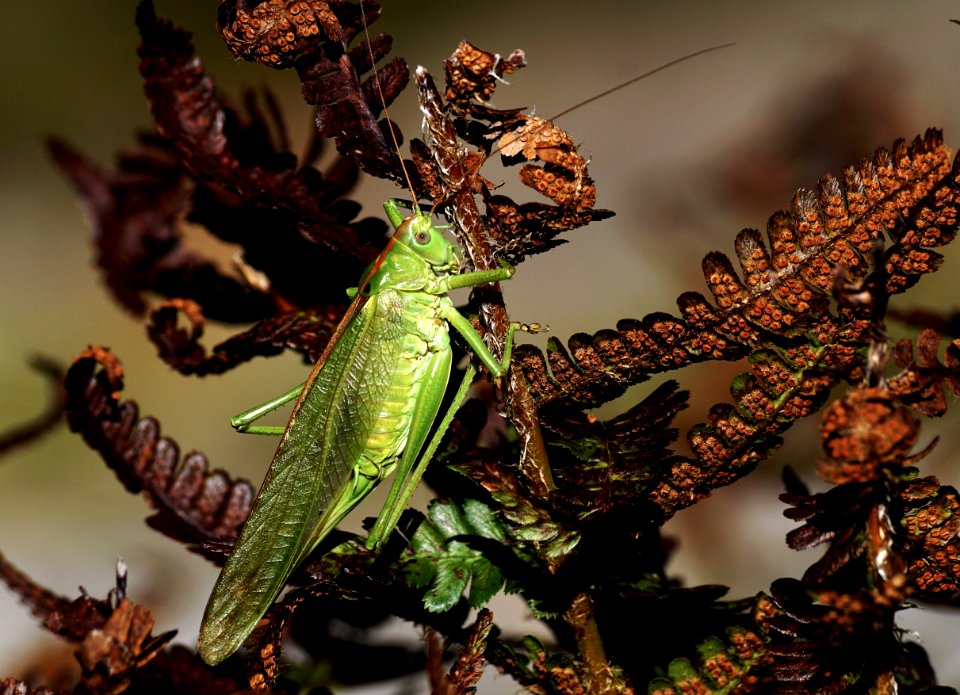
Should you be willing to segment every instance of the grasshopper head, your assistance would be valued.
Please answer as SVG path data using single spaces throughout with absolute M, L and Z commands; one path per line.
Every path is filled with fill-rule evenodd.
M 404 219 L 401 225 L 397 229 L 395 237 L 397 241 L 403 244 L 428 263 L 435 271 L 448 272 L 455 272 L 459 271 L 461 261 L 459 249 L 456 245 L 445 237 L 433 224 L 430 216 L 417 213 Z

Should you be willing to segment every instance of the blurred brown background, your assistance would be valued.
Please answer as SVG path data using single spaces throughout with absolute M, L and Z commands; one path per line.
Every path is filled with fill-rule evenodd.
M 960 142 L 960 27 L 947 21 L 960 13 L 957 3 L 588 2 L 462 3 L 385 0 L 385 15 L 372 29 L 394 34 L 396 54 L 439 73 L 442 61 L 464 37 L 493 52 L 524 48 L 530 64 L 496 94 L 499 107 L 526 105 L 547 116 L 674 57 L 731 40 L 738 45 L 671 69 L 561 119 L 591 161 L 601 207 L 614 209 L 618 217 L 570 234 L 571 244 L 525 263 L 506 289 L 511 312 L 519 318 L 547 323 L 556 336 L 610 327 L 620 318 L 674 310 L 674 298 L 685 289 L 704 291 L 699 259 L 714 248 L 730 253 L 740 227 L 763 227 L 772 211 L 788 205 L 795 190 L 901 136 L 911 138 L 933 124 L 944 128 L 947 142 Z M 228 417 L 301 381 L 306 369 L 293 358 L 255 362 L 229 376 L 202 381 L 173 375 L 156 358 L 139 321 L 113 305 L 91 267 L 90 235 L 71 192 L 44 155 L 43 138 L 55 132 L 103 162 L 150 122 L 136 67 L 133 0 L 82 3 L 5 2 L 0 137 L 3 165 L 0 169 L 0 276 L 4 287 L 0 326 L 0 428 L 39 412 L 46 394 L 44 381 L 26 368 L 26 359 L 37 352 L 66 361 L 89 343 L 108 344 L 126 362 L 127 392 L 186 448 L 202 449 L 216 465 L 260 481 L 275 443 L 232 435 Z M 112 586 L 114 562 L 121 555 L 130 566 L 130 594 L 155 609 L 159 629 L 180 628 L 179 640 L 192 644 L 215 569 L 144 526 L 145 504 L 123 492 L 111 473 L 74 437 L 63 430 L 0 464 L 0 551 L 42 584 L 71 597 L 79 584 L 99 596 Z M 681 541 L 672 569 L 691 583 L 728 583 L 734 596 L 753 595 L 777 576 L 798 576 L 817 555 L 790 552 L 782 538 L 791 525 L 781 517 L 779 471 L 788 463 L 815 486 L 816 422 L 808 421 L 788 432 L 788 445 L 755 474 L 673 520 L 667 530 Z M 158 0 L 158 12 L 193 30 L 199 54 L 225 93 L 269 83 L 285 107 L 295 142 L 302 142 L 311 125 L 294 76 L 233 60 L 216 35 L 214 0 Z M 59 643 L 36 626 L 11 595 L 0 590 L 0 675 L 18 675 L 40 650 Z M 951 612 L 925 609 L 904 612 L 902 625 L 917 631 L 944 683 L 958 684 L 960 669 Z M 708 364 L 677 374 L 695 393 L 681 424 L 701 422 L 710 403 L 728 398 L 729 379 L 743 366 Z M 947 248 L 947 269 L 926 279 L 896 305 L 957 308 L 958 251 Z M 942 443 L 923 469 L 956 485 L 955 455 L 960 441 L 952 411 L 944 423 L 931 423 L 923 443 L 939 432 Z M 410 89 L 390 111 L 408 138 L 419 133 L 419 113 Z M 375 181 L 360 191 L 372 212 L 397 189 Z M 509 679 L 486 677 L 480 691 L 515 691 Z M 656 384 L 636 388 L 606 414 L 634 403 Z M 493 606 L 501 618 L 521 608 L 508 599 Z M 210 330 L 208 345 L 227 334 Z M 500 180 L 495 166 L 486 177 Z

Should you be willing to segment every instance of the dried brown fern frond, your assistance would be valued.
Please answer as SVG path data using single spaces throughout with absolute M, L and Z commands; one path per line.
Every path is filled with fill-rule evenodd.
M 595 209 L 596 189 L 586 172 L 587 160 L 578 152 L 571 137 L 556 125 L 540 117 L 523 115 L 520 109 L 495 110 L 485 106 L 497 84 L 496 79 L 526 66 L 523 52 L 518 50 L 504 58 L 463 41 L 446 63 L 445 104 L 426 69 L 418 71 L 417 84 L 431 144 L 416 141 L 411 147 L 422 179 L 433 183 L 428 190 L 435 203 L 447 206 L 465 233 L 464 245 L 475 262 L 486 244 L 511 263 L 518 264 L 528 255 L 542 252 L 564 242 L 558 234 L 612 216 L 610 211 Z M 521 167 L 520 178 L 524 184 L 554 200 L 554 205 L 533 202 L 520 204 L 507 197 L 490 195 L 490 185 L 478 174 L 481 166 L 493 153 L 500 153 L 506 165 L 537 159 L 544 163 L 542 168 L 529 163 Z M 486 210 L 482 214 L 474 195 L 479 193 Z M 463 150 L 461 141 L 475 149 Z
M 912 595 L 942 601 L 956 593 L 957 494 L 931 478 L 915 480 L 916 470 L 910 467 L 928 452 L 911 453 L 919 432 L 919 421 L 885 388 L 860 386 L 841 396 L 824 413 L 821 431 L 824 452 L 818 471 L 821 477 L 837 486 L 824 493 L 812 494 L 795 478 L 787 482 L 790 492 L 780 498 L 792 506 L 784 514 L 804 524 L 787 534 L 788 544 L 797 551 L 826 543 L 826 553 L 806 571 L 802 580 L 780 579 L 758 597 L 748 617 L 736 612 L 727 614 L 727 631 L 752 637 L 737 650 L 718 634 L 697 645 L 697 658 L 673 659 L 666 676 L 655 679 L 650 691 L 673 693 L 692 688 L 714 693 L 735 682 L 747 692 L 783 693 L 920 691 L 937 683 L 923 648 L 905 640 L 894 620 Z
M 44 686 L 32 687 L 25 682 L 19 680 L 14 678 L 5 678 L 0 681 L 0 695 L 66 695 L 73 692 L 72 690 L 55 690 Z
M 206 321 L 198 305 L 190 300 L 170 300 L 151 312 L 147 329 L 149 337 L 158 348 L 160 358 L 181 373 L 202 375 L 221 373 L 255 357 L 276 355 L 288 349 L 300 352 L 305 360 L 314 361 L 319 357 L 343 316 L 345 307 L 337 305 L 312 307 L 301 310 L 292 310 L 260 321 L 248 330 L 237 334 L 207 351 L 200 343 Z M 182 314 L 188 322 L 188 328 L 181 327 L 178 319 Z
M 687 436 L 695 458 L 680 458 L 657 480 L 651 480 L 645 495 L 667 516 L 742 476 L 779 444 L 779 437 L 794 421 L 818 409 L 837 380 L 856 375 L 863 367 L 858 353 L 871 343 L 871 306 L 851 304 L 832 309 L 830 295 L 841 272 L 853 282 L 865 280 L 874 246 L 885 230 L 890 239 L 880 274 L 886 293 L 900 292 L 937 265 L 929 247 L 948 243 L 956 233 L 956 170 L 950 171 L 950 153 L 942 144 L 939 132 L 932 130 L 908 147 L 903 141 L 844 171 L 844 185 L 830 175 L 821 180 L 817 194 L 800 190 L 790 211 L 772 215 L 767 231 L 769 250 L 755 229 L 739 233 L 736 246 L 743 275 L 742 280 L 725 254 L 711 253 L 704 260 L 704 274 L 714 296 L 713 306 L 700 295 L 685 292 L 678 300 L 681 318 L 656 313 L 642 320 L 624 320 L 613 330 L 572 336 L 568 351 L 552 340 L 545 355 L 525 345 L 517 353 L 540 411 L 596 405 L 620 395 L 630 384 L 643 382 L 649 375 L 706 360 L 749 357 L 752 370 L 732 383 L 733 403 L 713 406 L 707 422 L 692 429 Z
M 916 340 L 916 358 L 913 343 L 907 339 L 899 341 L 895 347 L 893 355 L 897 365 L 903 370 L 900 374 L 891 377 L 888 383 L 890 391 L 901 401 L 925 416 L 941 416 L 947 411 L 947 403 L 944 386 L 955 396 L 960 396 L 960 339 L 956 339 L 946 345 L 943 363 L 937 356 L 942 337 L 934 330 L 926 328 L 921 330 Z
M 84 590 L 78 598 L 71 600 L 57 595 L 36 583 L 0 556 L 0 577 L 24 602 L 47 630 L 76 645 L 75 656 L 80 668 L 79 682 L 71 692 L 117 694 L 128 692 L 162 692 L 174 695 L 204 692 L 214 693 L 225 692 L 241 694 L 247 692 L 235 669 L 225 668 L 214 670 L 202 662 L 198 656 L 185 646 L 168 644 L 176 634 L 175 630 L 153 635 L 154 617 L 149 607 L 133 602 L 126 594 L 126 568 L 121 561 L 117 566 L 116 586 L 109 591 L 105 599 L 96 599 Z M 52 695 L 52 690 L 41 688 L 31 690 L 24 684 L 8 679 L 0 682 L 0 691 L 18 695 Z
M 212 182 L 232 193 L 269 210 L 280 209 L 292 214 L 296 228 L 306 230 L 311 239 L 344 257 L 364 262 L 373 258 L 379 249 L 364 238 L 360 230 L 350 221 L 356 212 L 356 206 L 339 205 L 329 189 L 342 190 L 336 182 L 327 183 L 307 170 L 298 170 L 295 159 L 267 148 L 260 153 L 242 150 L 231 132 L 229 112 L 217 94 L 213 81 L 203 70 L 202 64 L 194 57 L 189 33 L 156 16 L 151 2 L 145 0 L 138 6 L 137 23 L 143 41 L 138 50 L 145 91 L 159 132 L 172 142 L 180 154 L 184 165 L 195 177 Z M 247 262 L 265 271 L 259 263 L 247 257 Z
M 64 142 L 53 138 L 48 144 L 53 159 L 71 181 L 95 230 L 96 261 L 102 272 L 104 281 L 117 301 L 130 311 L 139 314 L 146 310 L 145 292 L 154 292 L 161 295 L 190 297 L 206 306 L 211 316 L 223 320 L 250 320 L 273 309 L 274 300 L 221 273 L 210 260 L 184 251 L 179 220 L 191 205 L 190 179 L 170 141 L 156 135 L 142 135 L 135 146 L 121 153 L 114 172 L 106 171 Z
M 486 186 L 477 178 L 476 158 L 465 157 L 460 144 L 460 136 L 477 145 L 476 135 L 472 142 L 470 124 L 456 116 L 456 110 L 445 106 L 430 74 L 422 67 L 415 72 L 419 98 L 430 143 L 419 146 L 418 162 L 428 171 L 425 179 L 437 182 L 445 204 L 457 226 L 459 239 L 470 262 L 478 271 L 495 268 L 497 253 L 504 253 L 505 244 L 497 239 L 496 210 L 490 205 L 485 215 L 480 212 L 475 194 L 478 185 L 487 199 Z M 542 496 L 547 494 L 554 486 L 537 426 L 537 419 L 527 389 L 516 368 L 512 368 L 508 391 L 511 420 L 524 444 L 521 468 L 528 484 Z M 483 325 L 493 338 L 496 354 L 500 354 L 509 321 L 503 303 L 502 295 L 497 287 L 481 287 L 473 291 L 473 299 L 479 304 Z M 554 236 L 565 229 L 541 227 L 536 232 L 522 228 L 521 219 L 515 218 L 505 230 L 501 219 L 499 228 L 517 244 L 515 252 L 505 253 L 507 260 L 517 263 L 529 253 L 555 244 Z M 580 226 L 592 219 L 602 219 L 607 211 L 586 209 L 572 226 Z M 512 69 L 522 65 L 522 55 L 515 52 L 507 61 Z M 503 114 L 482 109 L 483 118 L 495 121 Z M 456 82 L 456 76 L 448 60 L 448 82 Z M 474 154 L 482 161 L 487 151 L 481 143 L 481 150 Z M 488 131 L 483 127 L 479 142 L 484 143 Z M 477 49 L 461 46 L 460 51 Z M 453 119 L 447 111 L 454 111 Z M 554 209 L 563 210 L 558 204 Z
M 494 626 L 492 613 L 486 608 L 478 613 L 477 617 L 469 631 L 462 650 L 448 672 L 443 671 L 443 648 L 435 632 L 428 629 L 425 636 L 426 645 L 427 669 L 432 695 L 474 695 L 477 691 L 476 685 L 482 675 L 486 661 L 484 654 L 487 638 Z
M 115 296 L 128 308 L 141 314 L 147 306 L 147 293 L 156 293 L 193 308 L 188 315 L 197 323 L 202 317 L 229 322 L 266 321 L 205 355 L 195 336 L 178 333 L 171 312 L 161 312 L 150 331 L 164 358 L 184 373 L 204 374 L 224 371 L 254 356 L 276 354 L 285 347 L 300 350 L 312 360 L 335 325 L 345 303 L 343 288 L 355 283 L 364 264 L 378 253 L 386 226 L 379 218 L 355 219 L 360 206 L 343 197 L 355 184 L 359 171 L 352 158 L 338 158 L 323 171 L 291 154 L 283 120 L 269 92 L 262 103 L 249 94 L 241 111 L 218 96 L 213 82 L 194 55 L 189 33 L 157 17 L 149 1 L 139 5 L 141 71 L 159 134 L 141 137 L 140 143 L 120 156 L 116 172 L 105 171 L 61 142 L 50 143 L 55 158 L 76 186 L 97 230 L 98 261 Z M 184 250 L 184 218 L 241 249 L 236 272 L 225 271 L 212 259 Z M 348 113 L 330 124 L 338 132 L 351 131 Z M 358 93 L 363 89 L 358 81 L 351 89 Z M 371 151 L 361 142 L 356 151 Z
M 169 437 L 161 436 L 159 423 L 153 418 L 140 418 L 135 402 L 119 400 L 122 389 L 122 370 L 117 359 L 107 349 L 88 349 L 79 356 L 67 373 L 65 384 L 67 395 L 67 419 L 72 430 L 80 434 L 91 448 L 97 451 L 130 493 L 142 493 L 155 513 L 146 520 L 151 527 L 177 540 L 193 544 L 232 538 L 248 515 L 255 494 L 247 481 L 233 479 L 222 470 L 211 470 L 205 456 L 197 451 L 181 457 L 178 444 Z M 218 562 L 223 562 L 222 553 L 199 550 L 202 554 Z
M 369 37 L 368 28 L 381 14 L 377 0 L 356 4 L 339 0 L 270 0 L 254 3 L 243 0 L 230 0 L 219 5 L 218 27 L 227 46 L 238 57 L 280 69 L 295 68 L 302 83 L 302 95 L 306 102 L 316 106 L 316 125 L 321 137 L 334 138 L 339 152 L 356 160 L 361 169 L 374 176 L 392 179 L 401 186 L 406 185 L 407 178 L 393 143 L 394 134 L 400 140 L 399 131 L 394 124 L 378 123 L 376 118 L 404 88 L 410 79 L 406 62 L 399 56 L 374 71 L 374 65 L 390 52 L 392 40 L 387 33 Z M 362 33 L 365 37 L 351 48 L 350 43 Z M 372 70 L 372 74 L 361 82 L 361 76 Z
M 759 595 L 752 617 L 766 642 L 762 649 L 765 655 L 752 674 L 760 681 L 757 691 L 777 693 L 836 693 L 854 691 L 867 692 L 889 692 L 900 687 L 922 687 L 934 685 L 936 680 L 925 655 L 918 645 L 901 640 L 893 622 L 904 593 L 893 583 L 875 590 L 848 594 L 832 591 L 808 592 L 799 581 L 782 579 L 773 582 L 769 594 Z
M 802 190 L 796 194 L 790 211 L 774 213 L 767 226 L 768 247 L 757 230 L 744 230 L 737 236 L 736 249 L 743 276 L 741 280 L 728 256 L 718 252 L 708 253 L 703 262 L 704 276 L 714 298 L 713 305 L 696 292 L 679 296 L 680 318 L 657 314 L 642 320 L 625 319 L 614 331 L 601 331 L 592 337 L 580 333 L 571 338 L 568 352 L 553 342 L 545 359 L 539 351 L 523 349 L 524 370 L 531 382 L 539 405 L 559 400 L 590 405 L 616 397 L 628 386 L 659 372 L 710 359 L 735 359 L 772 345 L 789 346 L 799 339 L 829 344 L 847 338 L 846 332 L 855 327 L 848 318 L 830 313 L 830 298 L 836 268 L 842 266 L 853 281 L 865 277 L 873 247 L 885 231 L 891 240 L 886 259 L 889 292 L 897 293 L 937 266 L 931 247 L 950 243 L 956 231 L 956 173 L 950 170 L 950 152 L 942 143 L 940 132 L 932 129 L 909 145 L 900 139 L 891 152 L 881 148 L 874 156 L 844 170 L 844 183 L 829 175 L 820 180 L 817 192 Z
M 954 487 L 941 485 L 935 477 L 929 476 L 906 482 L 896 491 L 897 498 L 894 510 L 903 530 L 902 546 L 898 550 L 906 564 L 906 571 L 914 595 L 925 600 L 957 605 L 960 592 L 960 497 Z
M 342 40 L 342 32 L 337 19 L 327 2 L 319 1 L 294 0 L 251 3 L 242 0 L 221 3 L 218 9 L 218 28 L 225 43 L 235 55 L 273 67 L 284 68 L 293 64 L 300 58 L 318 49 L 324 40 Z

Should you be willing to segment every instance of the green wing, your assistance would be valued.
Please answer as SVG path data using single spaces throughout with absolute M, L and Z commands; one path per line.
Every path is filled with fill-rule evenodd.
M 401 354 L 408 334 L 403 321 L 403 308 L 395 292 L 384 292 L 370 297 L 341 335 L 322 366 L 311 375 L 295 407 L 247 523 L 217 581 L 206 608 L 199 639 L 200 653 L 212 665 L 232 654 L 249 635 L 283 587 L 293 570 L 377 482 L 361 478 L 364 490 L 356 490 L 353 469 L 365 452 L 369 458 L 368 441 L 373 432 L 383 444 L 374 454 L 386 454 L 403 446 L 407 431 L 390 432 L 392 420 L 382 415 L 406 404 L 398 402 L 397 394 L 403 392 L 407 400 L 412 395 L 403 385 L 397 386 L 397 355 Z

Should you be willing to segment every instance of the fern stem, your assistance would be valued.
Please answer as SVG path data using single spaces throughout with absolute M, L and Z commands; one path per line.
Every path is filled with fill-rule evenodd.
M 598 626 L 595 619 L 592 600 L 587 593 L 580 593 L 573 600 L 570 607 L 564 614 L 564 619 L 573 628 L 580 658 L 585 668 L 586 682 L 589 695 L 626 695 L 635 692 L 617 674 L 607 660 Z
M 420 66 L 415 73 L 421 110 L 434 145 L 433 153 L 440 171 L 444 172 L 445 182 L 449 190 L 447 201 L 454 221 L 462 231 L 463 248 L 476 270 L 488 270 L 498 267 L 470 182 L 470 175 L 462 160 L 456 132 L 445 114 L 440 95 L 430 74 Z M 514 425 L 523 444 L 520 467 L 536 494 L 545 499 L 555 487 L 540 430 L 536 408 L 517 366 L 511 366 L 508 395 L 508 407 Z M 491 350 L 496 357 L 501 357 L 509 320 L 499 283 L 473 289 L 472 297 L 480 300 L 480 312 L 484 326 L 493 337 Z

